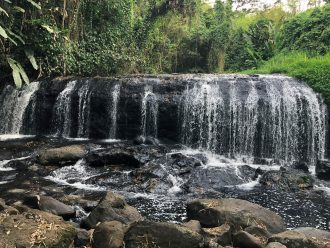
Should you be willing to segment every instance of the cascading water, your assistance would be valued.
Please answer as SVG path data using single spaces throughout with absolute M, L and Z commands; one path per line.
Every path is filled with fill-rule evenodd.
M 142 135 L 145 137 L 150 136 L 157 138 L 158 128 L 158 100 L 156 94 L 153 93 L 152 86 L 146 84 L 145 89 L 144 96 L 142 100 L 141 111 L 141 115 L 142 119 L 141 124 Z
M 78 92 L 79 100 L 78 125 L 79 125 L 78 130 L 78 137 L 83 138 L 88 138 L 89 136 L 89 130 L 90 110 L 90 100 L 92 91 L 90 89 L 90 81 L 87 81 L 79 90 Z
M 15 88 L 9 85 L 5 87 L 0 96 L 0 102 L 1 106 L 0 111 L 0 134 L 19 134 L 22 126 L 25 112 L 29 104 L 34 104 L 36 100 L 36 93 L 39 88 L 39 82 L 33 82 L 26 86 L 21 90 Z
M 53 130 L 55 130 L 55 135 L 58 136 L 68 137 L 70 136 L 71 126 L 71 120 L 72 122 L 71 114 L 72 108 L 71 103 L 72 99 L 72 95 L 74 92 L 77 82 L 78 81 L 72 81 L 68 83 L 66 87 L 58 96 L 55 103 L 53 113 Z
M 112 139 L 116 139 L 117 127 L 117 119 L 118 105 L 120 94 L 120 85 L 118 84 L 119 85 L 115 85 L 112 92 L 112 101 L 110 111 L 110 122 L 111 124 L 109 138 Z
M 201 82 L 192 86 L 188 86 L 182 97 L 181 105 L 182 121 L 181 135 L 183 143 L 194 148 L 205 149 L 220 154 L 224 154 L 233 157 L 242 156 L 272 158 L 278 161 L 307 161 L 314 165 L 316 159 L 324 157 L 325 147 L 325 123 L 326 109 L 322 102 L 312 90 L 303 84 L 286 77 L 278 77 L 264 76 L 265 83 L 248 80 L 241 81 L 232 79 L 225 82 Z

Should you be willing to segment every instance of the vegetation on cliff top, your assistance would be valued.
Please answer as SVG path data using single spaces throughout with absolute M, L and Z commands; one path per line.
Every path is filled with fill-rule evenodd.
M 116 74 L 149 73 L 223 72 L 278 73 L 285 73 L 305 80 L 315 89 L 330 99 L 329 78 L 330 21 L 330 4 L 320 5 L 320 1 L 310 1 L 308 10 L 299 14 L 299 1 L 289 1 L 288 9 L 279 3 L 274 6 L 256 10 L 238 10 L 233 7 L 251 0 L 237 1 L 216 1 L 214 8 L 200 0 L 181 0 L 177 1 L 165 0 L 104 0 L 90 1 L 86 0 L 68 1 L 4 0 L 0 7 L 0 81 L 14 79 L 19 86 L 25 81 L 42 77 L 64 75 L 91 76 L 106 76 Z

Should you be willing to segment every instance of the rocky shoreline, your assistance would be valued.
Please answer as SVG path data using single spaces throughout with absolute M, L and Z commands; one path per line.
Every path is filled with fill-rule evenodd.
M 252 248 L 301 248 L 330 248 L 330 235 L 329 231 L 308 227 L 286 226 L 287 221 L 277 213 L 250 201 L 236 199 L 223 192 L 232 188 L 227 185 L 239 185 L 245 182 L 256 182 L 263 189 L 280 191 L 283 197 L 285 192 L 298 195 L 301 193 L 319 197 L 323 194 L 314 188 L 315 180 L 321 180 L 311 174 L 306 164 L 297 162 L 285 167 L 277 167 L 273 165 L 261 166 L 268 161 L 255 157 L 253 164 L 247 163 L 236 168 L 231 166 L 219 169 L 207 166 L 209 158 L 203 153 L 187 153 L 180 151 L 176 145 L 161 145 L 151 138 L 147 141 L 139 138 L 132 142 L 99 143 L 87 142 L 62 142 L 40 139 L 21 141 L 13 141 L 1 145 L 1 153 L 2 169 L 8 183 L 1 184 L 0 206 L 0 247 L 57 247 L 61 248 L 72 247 L 113 248 L 118 247 L 138 247 L 219 248 L 223 247 Z M 159 195 L 168 195 L 175 205 L 177 196 L 190 196 L 180 200 L 186 214 L 184 219 L 167 221 L 163 218 L 153 219 L 135 206 L 120 192 L 129 192 L 137 195 L 141 193 Z M 316 175 L 327 181 L 329 165 L 328 161 L 319 161 L 316 168 Z M 95 191 L 85 190 L 72 190 L 78 182 L 87 185 L 98 185 L 106 190 Z M 62 178 L 62 172 L 72 173 L 78 178 Z M 56 185 L 52 180 L 63 180 Z M 9 160 L 14 155 L 20 158 Z M 291 211 L 301 211 L 292 207 Z M 325 209 L 329 206 L 324 202 Z
M 330 232 L 314 228 L 304 227 L 288 230 L 280 216 L 270 210 L 244 200 L 230 198 L 218 199 L 196 199 L 187 204 L 187 218 L 184 223 L 180 224 L 150 221 L 143 218 L 136 209 L 128 205 L 122 196 L 112 192 L 108 192 L 94 209 L 89 216 L 82 220 L 80 225 L 63 219 L 75 214 L 73 208 L 53 198 L 44 196 L 36 196 L 28 198 L 24 203 L 16 202 L 10 206 L 0 199 L 0 247 L 52 247 L 65 248 L 69 247 L 116 248 L 128 247 L 133 248 L 139 247 L 182 248 L 219 248 L 223 247 L 252 248 L 295 248 L 299 247 L 310 248 L 330 248 Z

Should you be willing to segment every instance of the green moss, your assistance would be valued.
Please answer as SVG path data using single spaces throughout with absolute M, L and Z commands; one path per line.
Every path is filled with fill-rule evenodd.
M 328 102 L 330 102 L 330 53 L 323 56 L 309 57 L 304 53 L 298 52 L 293 52 L 289 53 L 282 53 L 277 55 L 270 60 L 264 63 L 260 68 L 252 70 L 244 71 L 244 73 L 251 74 L 268 74 L 279 73 L 286 74 L 293 77 L 303 80 L 305 82 L 317 92 L 322 94 L 323 98 Z

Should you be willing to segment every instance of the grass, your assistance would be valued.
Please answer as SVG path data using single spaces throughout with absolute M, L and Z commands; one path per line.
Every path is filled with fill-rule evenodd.
M 270 74 L 279 73 L 288 75 L 302 80 L 305 82 L 318 93 L 321 93 L 326 102 L 330 103 L 330 53 L 323 56 L 312 57 L 308 57 L 305 53 L 297 52 L 292 52 L 290 53 L 282 53 L 275 56 L 271 59 L 263 64 L 257 69 L 250 70 L 244 71 L 244 73 L 251 74 Z

